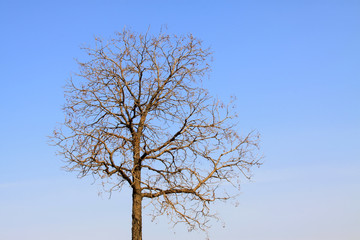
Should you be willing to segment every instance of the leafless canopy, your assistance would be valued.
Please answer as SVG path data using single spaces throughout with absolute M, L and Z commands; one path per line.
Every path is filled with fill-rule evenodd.
M 153 206 L 154 216 L 168 214 L 174 223 L 185 222 L 191 228 L 204 228 L 211 213 L 208 204 L 218 199 L 227 199 L 231 197 L 225 190 L 231 185 L 238 187 L 240 177 L 248 177 L 251 167 L 259 165 L 259 158 L 255 155 L 258 147 L 258 136 L 253 134 L 239 136 L 235 124 L 236 116 L 230 111 L 231 105 L 225 105 L 211 96 L 202 88 L 200 83 L 209 70 L 208 60 L 211 54 L 209 50 L 202 47 L 202 42 L 191 35 L 178 36 L 161 33 L 155 36 L 144 35 L 125 30 L 107 42 L 96 37 L 96 47 L 84 49 L 89 56 L 89 61 L 79 62 L 80 70 L 74 79 L 70 79 L 66 87 L 65 121 L 59 129 L 55 130 L 51 140 L 60 148 L 59 153 L 67 164 L 68 171 L 79 171 L 80 176 L 95 174 L 104 179 L 115 179 L 115 186 L 120 188 L 125 184 L 133 189 L 133 208 L 140 208 L 140 226 L 141 224 L 141 201 L 147 199 Z

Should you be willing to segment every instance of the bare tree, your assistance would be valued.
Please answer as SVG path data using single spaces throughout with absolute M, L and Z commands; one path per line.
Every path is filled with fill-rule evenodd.
M 201 80 L 209 70 L 208 60 L 211 54 L 209 50 L 202 47 L 202 43 L 191 35 L 183 36 L 168 35 L 163 33 L 154 36 L 140 34 L 125 30 L 106 42 L 96 37 L 96 47 L 83 48 L 89 56 L 89 61 L 79 63 L 80 70 L 74 79 L 70 79 L 66 87 L 65 121 L 60 128 L 55 130 L 51 141 L 60 148 L 59 153 L 67 164 L 68 171 L 78 171 L 80 177 L 90 174 L 96 175 L 104 179 L 112 179 L 113 183 L 112 187 L 119 188 L 127 184 L 132 190 L 132 240 L 142 240 L 142 216 L 143 200 L 148 200 L 153 206 L 153 216 L 168 215 L 174 223 L 185 222 L 191 229 L 195 228 L 206 229 L 209 216 L 214 216 L 208 207 L 210 203 L 218 199 L 226 200 L 233 196 L 226 192 L 229 186 L 239 187 L 239 179 L 244 176 L 248 178 L 251 167 L 260 165 L 259 159 L 255 154 L 258 147 L 258 136 L 252 133 L 242 137 L 238 135 L 235 121 L 236 115 L 231 113 L 232 104 L 226 105 L 209 95 L 207 91 L 201 87 Z

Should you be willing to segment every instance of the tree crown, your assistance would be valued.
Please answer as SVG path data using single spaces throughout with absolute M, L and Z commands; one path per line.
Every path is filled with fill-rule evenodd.
M 97 38 L 95 48 L 84 48 L 89 57 L 88 61 L 78 62 L 80 68 L 75 78 L 68 81 L 66 88 L 65 120 L 61 127 L 54 131 L 53 142 L 60 148 L 59 153 L 67 164 L 67 170 L 78 171 L 81 177 L 93 173 L 104 179 L 114 179 L 112 187 L 119 188 L 125 184 L 138 190 L 142 198 L 150 200 L 154 207 L 154 216 L 168 214 L 174 222 L 186 222 L 190 228 L 198 227 L 203 230 L 211 213 L 208 204 L 219 199 L 227 200 L 232 196 L 225 191 L 220 191 L 219 185 L 229 183 L 236 187 L 240 186 L 237 180 L 244 176 L 248 178 L 251 167 L 260 165 L 260 158 L 255 154 L 258 147 L 258 136 L 251 133 L 245 136 L 239 136 L 234 121 L 236 115 L 232 113 L 231 105 L 225 105 L 211 96 L 199 83 L 211 68 L 208 63 L 211 55 L 210 49 L 202 47 L 202 42 L 191 35 L 182 36 L 168 35 L 163 33 L 153 36 L 124 30 L 108 41 Z

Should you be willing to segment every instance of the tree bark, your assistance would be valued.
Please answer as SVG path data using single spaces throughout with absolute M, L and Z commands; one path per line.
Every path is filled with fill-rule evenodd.
M 133 200 L 132 205 L 132 240 L 142 240 L 142 199 L 141 192 L 137 189 L 134 186 L 133 190 L 132 199 Z
M 134 158 L 133 179 L 133 183 L 132 190 L 133 188 L 132 201 L 132 240 L 142 240 L 142 204 L 141 181 L 141 171 L 140 148 L 140 142 L 138 137 L 136 137 L 134 143 Z

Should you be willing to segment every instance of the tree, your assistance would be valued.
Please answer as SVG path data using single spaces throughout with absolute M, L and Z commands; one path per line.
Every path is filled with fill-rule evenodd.
M 202 42 L 191 35 L 181 36 L 169 35 L 162 33 L 154 36 L 124 30 L 108 41 L 96 38 L 95 48 L 87 47 L 83 48 L 89 57 L 89 61 L 79 62 L 79 72 L 67 82 L 65 93 L 66 103 L 63 109 L 66 115 L 65 120 L 52 136 L 52 142 L 60 148 L 58 152 L 66 163 L 67 171 L 78 171 L 80 177 L 92 174 L 104 179 L 111 179 L 113 183 L 110 187 L 121 189 L 125 184 L 132 189 L 132 240 L 142 240 L 142 217 L 143 199 L 152 203 L 154 217 L 167 214 L 174 223 L 184 222 L 191 228 L 206 229 L 209 216 L 213 216 L 209 206 L 211 202 L 232 197 L 227 191 L 229 184 L 239 188 L 238 179 L 242 176 L 249 177 L 250 168 L 260 165 L 259 159 L 255 154 L 258 147 L 258 135 L 250 133 L 242 138 L 237 132 L 236 115 L 231 112 L 232 104 L 225 105 L 202 88 L 200 82 L 211 68 L 208 63 L 211 51 L 202 47 Z

